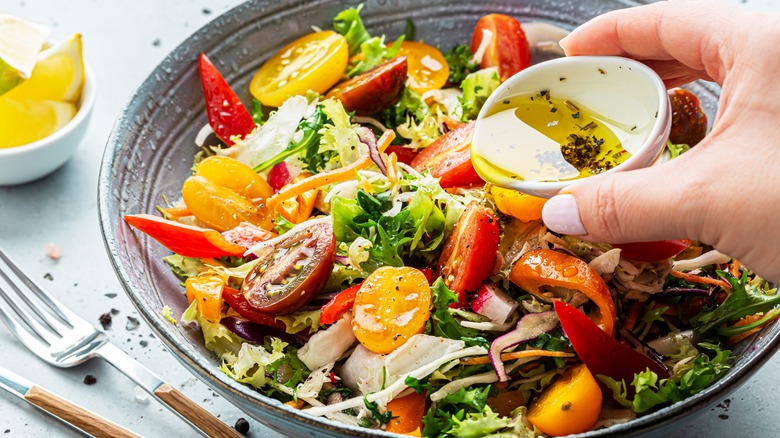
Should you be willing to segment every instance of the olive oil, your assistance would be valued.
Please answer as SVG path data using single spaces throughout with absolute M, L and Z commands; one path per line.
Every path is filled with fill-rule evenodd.
M 500 103 L 480 121 L 483 125 L 474 138 L 474 142 L 486 142 L 480 145 L 479 153 L 472 153 L 472 160 L 478 172 L 516 180 L 537 181 L 564 181 L 582 178 L 607 171 L 626 160 L 631 154 L 622 146 L 621 137 L 630 136 L 637 127 L 622 126 L 608 120 L 573 100 L 553 97 L 548 90 L 532 95 L 516 96 Z

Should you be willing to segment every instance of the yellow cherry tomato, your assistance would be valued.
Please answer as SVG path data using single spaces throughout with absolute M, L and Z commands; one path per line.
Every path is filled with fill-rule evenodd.
M 284 47 L 272 57 L 257 71 L 250 84 L 250 93 L 265 106 L 278 107 L 289 97 L 295 95 L 303 95 L 310 90 L 323 94 L 340 80 L 346 68 L 349 56 L 347 43 L 344 37 L 333 31 L 321 31 L 304 36 Z
M 185 282 L 186 294 L 188 302 L 197 301 L 197 306 L 200 314 L 205 318 L 211 322 L 216 323 L 220 321 L 222 314 L 222 294 L 225 284 L 223 278 L 215 274 L 204 274 L 193 277 L 189 277 Z
M 411 41 L 403 41 L 400 46 L 399 56 L 406 56 L 407 60 L 407 71 L 408 76 L 406 84 L 415 91 L 420 94 L 433 89 L 441 89 L 446 83 L 450 73 L 449 65 L 441 52 L 437 49 L 424 43 Z
M 505 214 L 509 215 L 526 222 L 541 219 L 543 207 L 547 200 L 546 198 L 539 198 L 509 189 L 494 186 L 490 188 L 490 193 L 493 197 L 495 203 L 498 210 Z
M 410 267 L 381 267 L 368 276 L 357 293 L 354 304 L 352 328 L 356 337 L 364 347 L 374 352 L 382 354 L 389 353 L 405 343 L 410 337 L 423 331 L 430 314 L 431 293 L 427 279 L 421 271 Z
M 268 198 L 274 194 L 273 188 L 259 175 L 250 167 L 243 163 L 231 157 L 217 155 L 209 157 L 203 160 L 196 166 L 195 173 L 203 177 L 219 186 L 230 189 L 243 196 L 249 199 Z
M 597 382 L 583 363 L 568 369 L 532 402 L 527 413 L 527 419 L 540 430 L 549 436 L 559 436 L 585 432 L 591 429 L 600 416 L 602 404 L 602 392 Z
M 199 220 L 208 226 L 219 231 L 225 231 L 236 227 L 243 222 L 248 222 L 268 230 L 273 227 L 266 212 L 261 210 L 246 198 L 232 190 L 218 185 L 200 175 L 193 175 L 186 180 L 182 189 L 182 198 L 190 212 Z

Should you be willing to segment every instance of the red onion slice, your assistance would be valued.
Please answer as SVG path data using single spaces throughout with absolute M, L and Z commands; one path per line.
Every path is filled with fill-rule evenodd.
M 489 357 L 496 373 L 499 378 L 499 381 L 504 382 L 508 381 L 508 376 L 500 356 L 503 351 L 522 342 L 528 341 L 536 338 L 542 334 L 549 332 L 556 328 L 560 322 L 554 310 L 545 312 L 527 314 L 519 321 L 515 329 L 495 339 L 491 344 L 489 351 Z
M 290 334 L 276 328 L 263 325 L 242 318 L 232 317 L 225 317 L 220 320 L 220 324 L 226 327 L 232 332 L 243 339 L 257 345 L 263 345 L 265 336 L 272 336 L 278 338 L 291 345 L 300 346 L 304 345 L 308 339 L 308 335 Z
M 387 166 L 378 149 L 376 135 L 369 129 L 364 127 L 356 128 L 359 141 L 368 147 L 370 157 L 379 168 L 383 175 L 387 176 Z

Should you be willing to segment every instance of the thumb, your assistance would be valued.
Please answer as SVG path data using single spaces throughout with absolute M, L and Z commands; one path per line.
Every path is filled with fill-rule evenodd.
M 696 238 L 707 211 L 700 205 L 701 193 L 696 187 L 704 187 L 707 183 L 697 184 L 697 173 L 691 169 L 691 161 L 685 156 L 666 163 L 639 170 L 604 174 L 584 179 L 547 201 L 543 209 L 543 221 L 552 231 L 581 237 L 591 241 L 610 243 L 643 242 L 669 239 Z

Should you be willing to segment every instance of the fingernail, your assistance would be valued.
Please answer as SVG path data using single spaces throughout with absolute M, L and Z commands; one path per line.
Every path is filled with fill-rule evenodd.
M 566 43 L 568 36 L 565 37 L 558 41 L 560 42 L 559 43 L 560 47 L 564 49 L 565 52 L 566 48 Z
M 573 195 L 567 194 L 561 194 L 553 197 L 545 203 L 542 214 L 545 225 L 551 230 L 555 232 L 572 235 L 583 235 L 587 233 L 580 217 L 576 199 Z

